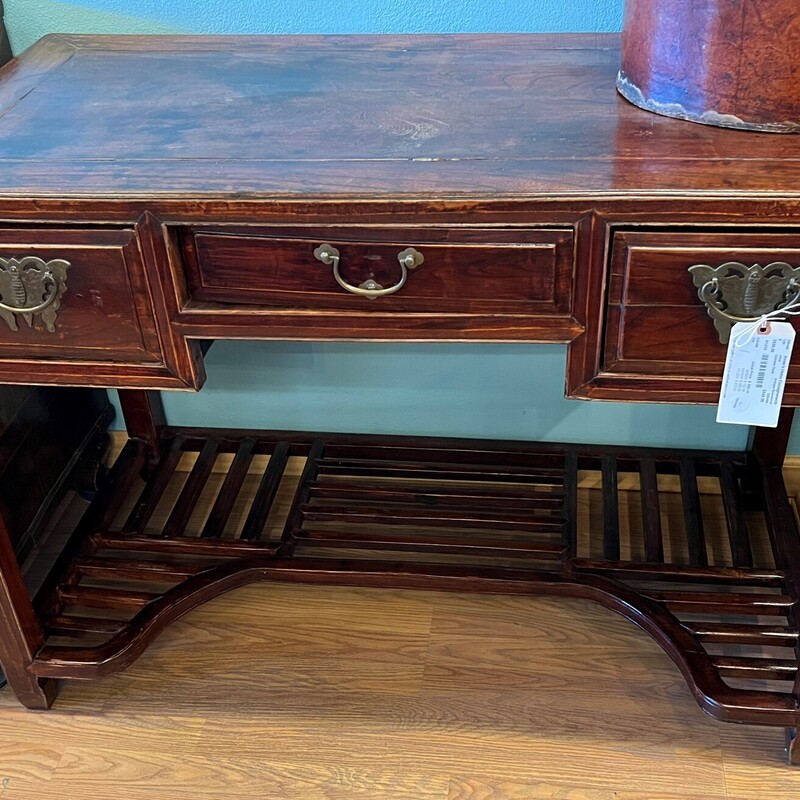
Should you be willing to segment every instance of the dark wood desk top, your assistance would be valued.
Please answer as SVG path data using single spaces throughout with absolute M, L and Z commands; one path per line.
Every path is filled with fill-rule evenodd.
M 728 196 L 754 192 L 797 196 L 800 183 L 800 137 L 746 133 L 677 122 L 639 110 L 617 96 L 613 84 L 619 61 L 617 35 L 512 35 L 336 37 L 92 37 L 56 35 L 45 38 L 2 73 L 0 81 L 0 195 L 109 197 L 296 196 L 392 197 L 503 196 L 702 193 Z

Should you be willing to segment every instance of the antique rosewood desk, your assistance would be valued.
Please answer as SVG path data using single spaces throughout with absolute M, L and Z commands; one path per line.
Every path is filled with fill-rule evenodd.
M 776 431 L 760 430 L 747 454 L 586 446 L 168 427 L 152 389 L 200 389 L 206 343 L 215 339 L 332 339 L 560 342 L 569 344 L 566 391 L 572 398 L 715 403 L 726 348 L 687 268 L 727 266 L 703 287 L 710 304 L 734 314 L 718 290 L 742 280 L 786 281 L 770 307 L 798 295 L 793 269 L 800 267 L 800 138 L 723 130 L 657 117 L 627 104 L 613 90 L 619 55 L 615 36 L 167 38 L 53 36 L 40 42 L 0 74 L 0 382 L 119 387 L 130 439 L 38 596 L 28 598 L 6 536 L 0 535 L 0 661 L 20 702 L 43 710 L 54 700 L 57 679 L 89 679 L 124 668 L 174 619 L 221 592 L 258 580 L 572 596 L 591 599 L 632 620 L 670 655 L 702 707 L 717 719 L 786 727 L 791 745 L 799 721 L 800 537 L 780 472 L 792 414 L 786 410 Z M 281 537 L 263 534 L 288 461 L 306 459 Z M 578 475 L 596 471 L 604 491 L 600 525 L 578 520 Z M 712 543 L 699 488 L 712 485 L 724 506 L 725 541 Z M 199 454 L 161 525 L 153 514 L 186 452 Z M 632 531 L 624 530 L 618 494 L 623 476 L 639 489 L 642 508 Z M 255 498 L 235 531 L 228 523 L 247 474 L 260 470 Z M 681 505 L 682 528 L 665 530 L 660 507 L 668 488 Z M 790 372 L 786 406 L 800 405 L 800 358 Z M 213 499 L 204 495 L 213 469 L 227 472 Z M 754 285 L 745 299 L 751 313 L 761 290 Z

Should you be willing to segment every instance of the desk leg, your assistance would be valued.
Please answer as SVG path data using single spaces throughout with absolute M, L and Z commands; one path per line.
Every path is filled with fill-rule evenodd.
M 777 428 L 756 428 L 752 436 L 750 448 L 758 461 L 765 465 L 782 466 L 785 458 L 791 433 L 794 414 L 794 408 L 782 408 L 780 414 Z
M 146 442 L 151 463 L 155 461 L 160 457 L 161 445 L 161 432 L 167 423 L 160 394 L 154 391 L 138 390 L 118 390 L 119 397 L 127 430 L 130 437 Z
M 768 510 L 772 525 L 773 548 L 776 558 L 776 565 L 788 574 L 787 587 L 790 594 L 796 601 L 800 600 L 800 534 L 794 513 L 787 500 L 780 502 L 774 498 L 786 498 L 786 493 L 781 474 L 790 436 L 794 414 L 794 408 L 783 408 L 781 412 L 778 425 L 776 429 L 758 428 L 753 436 L 751 449 L 754 457 L 751 463 L 751 469 L 760 474 L 768 498 L 772 496 L 771 505 Z M 792 765 L 800 765 L 800 744 L 797 727 L 786 728 L 786 752 L 788 763 Z M 793 607 L 789 613 L 789 618 L 796 629 L 800 624 L 800 615 Z M 800 670 L 795 677 L 793 695 L 800 703 Z M 800 664 L 800 642 L 795 647 L 795 657 Z
M 0 516 L 0 662 L 10 687 L 22 704 L 31 709 L 45 710 L 49 708 L 55 698 L 57 690 L 57 681 L 38 679 L 27 670 L 37 652 L 44 645 L 44 634 L 40 623 L 35 613 L 10 541 L 4 520 Z

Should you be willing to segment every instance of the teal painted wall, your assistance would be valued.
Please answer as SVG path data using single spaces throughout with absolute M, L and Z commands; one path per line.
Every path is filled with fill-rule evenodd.
M 569 400 L 563 398 L 565 347 L 482 344 L 387 345 L 368 343 L 255 343 L 216 342 L 207 355 L 208 381 L 200 395 L 188 397 L 178 393 L 164 393 L 168 417 L 189 425 L 215 424 L 228 426 L 418 434 L 612 443 L 633 442 L 655 446 L 744 447 L 747 429 L 716 424 L 709 408 L 600 403 Z
M 214 424 L 238 426 L 583 441 L 739 448 L 746 442 L 747 430 L 715 424 L 713 408 L 589 403 L 563 399 L 565 348 L 553 346 L 504 345 L 399 345 L 218 342 L 207 356 L 209 383 L 199 396 L 171 392 L 164 397 L 170 421 L 179 424 Z M 13 47 L 19 51 L 49 31 L 90 32 L 307 33 L 507 31 L 606 31 L 620 28 L 623 0 L 524 0 L 404 0 L 169 0 L 85 0 L 82 4 L 47 0 L 6 0 L 7 21 Z
M 620 29 L 623 0 L 574 0 L 570 3 L 553 0 L 385 0 L 88 0 L 80 3 L 59 2 L 55 0 L 6 0 L 9 30 L 14 48 L 24 48 L 46 33 L 61 30 L 103 32 L 165 32 L 169 30 L 202 33 L 307 33 L 420 32 L 611 31 Z

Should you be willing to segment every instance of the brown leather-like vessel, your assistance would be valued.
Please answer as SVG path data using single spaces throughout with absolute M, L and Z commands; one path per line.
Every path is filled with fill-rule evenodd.
M 636 105 L 659 114 L 706 124 L 757 131 L 800 133 L 800 66 L 797 55 L 800 44 L 800 20 L 796 0 L 626 0 L 621 68 L 616 85 L 623 96 Z

